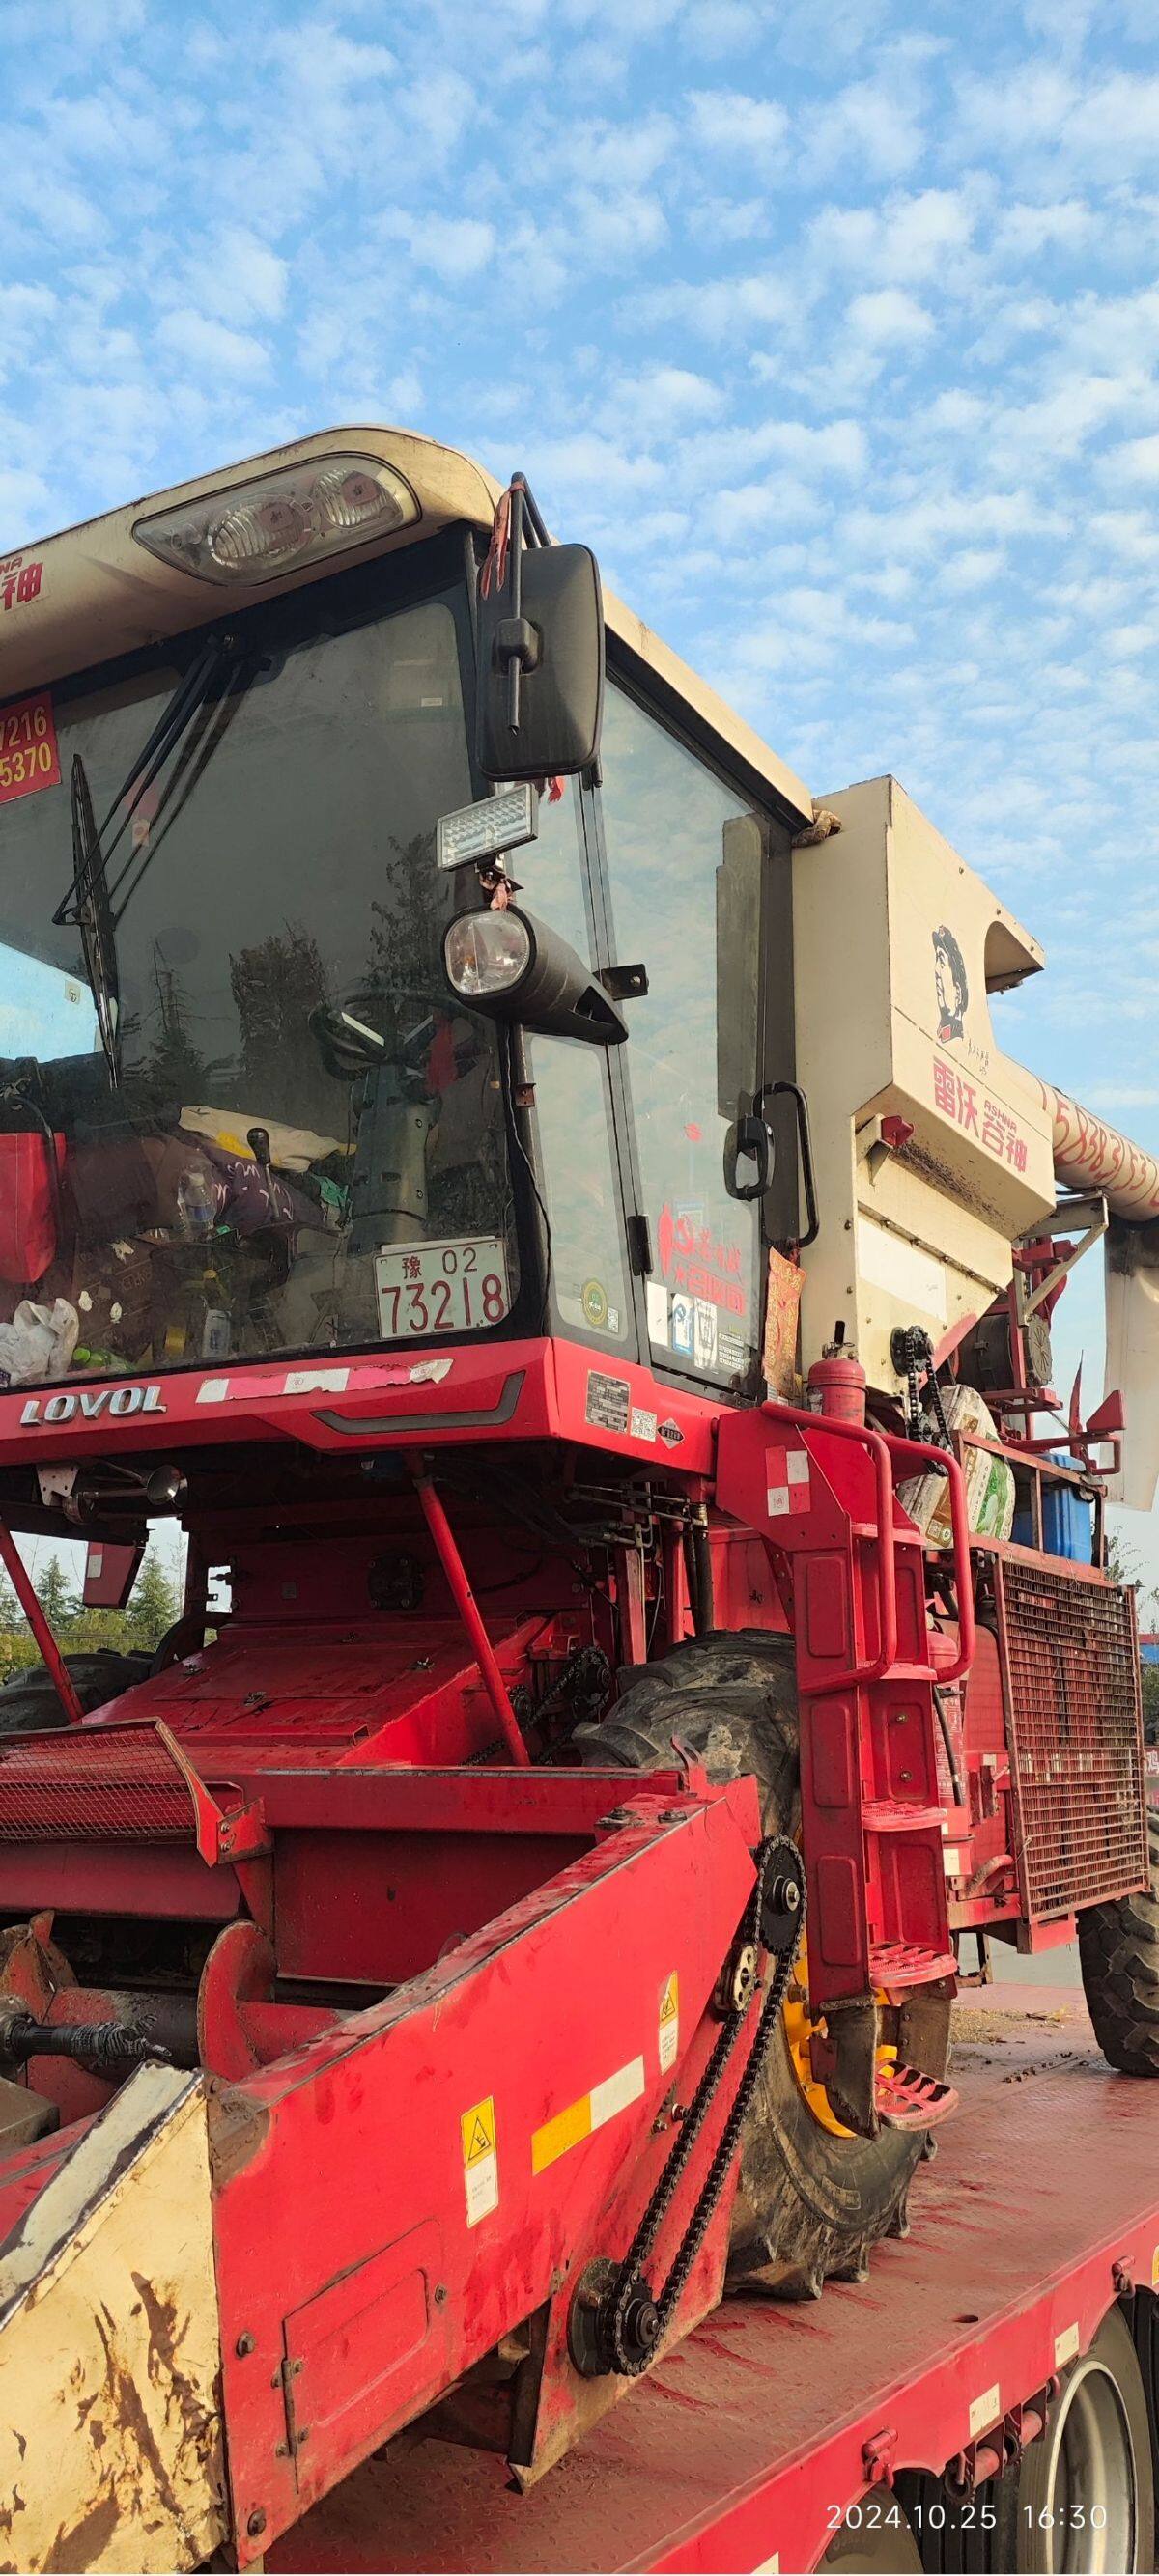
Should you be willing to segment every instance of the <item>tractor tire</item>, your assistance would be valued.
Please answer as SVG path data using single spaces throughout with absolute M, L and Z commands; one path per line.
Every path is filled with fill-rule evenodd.
M 64 1727 L 69 1723 L 46 1665 L 39 1664 L 17 1674 L 0 1688 L 0 1736 L 34 1733 Z M 65 1656 L 64 1661 L 85 1714 L 103 1705 L 149 1676 L 152 1658 L 147 1653 L 122 1653 L 106 1648 Z
M 1150 1888 L 1082 1911 L 1079 1916 L 1079 1946 L 1083 1987 L 1096 2038 L 1109 2064 L 1128 2075 L 1152 2077 L 1159 2074 L 1159 1815 L 1148 1809 Z
M 817 2297 L 826 2277 L 864 2278 L 870 2245 L 887 2234 L 905 2234 L 908 2184 L 923 2151 L 925 2133 L 883 2129 L 875 2140 L 833 2132 L 817 2118 L 798 2082 L 783 2025 L 770 2047 L 745 2131 L 729 2261 L 730 2288 L 763 2288 L 782 2298 Z M 751 1773 L 759 1785 L 764 1831 L 798 1837 L 800 1821 L 798 1720 L 792 1639 L 756 1630 L 716 1633 L 680 1646 L 633 1681 L 603 1721 L 577 1729 L 573 1741 L 586 1766 L 642 1771 L 672 1768 L 672 1736 L 688 1747 L 716 1784 Z M 948 2052 L 950 2007 L 947 2001 L 944 2061 L 926 2070 L 941 2077 Z

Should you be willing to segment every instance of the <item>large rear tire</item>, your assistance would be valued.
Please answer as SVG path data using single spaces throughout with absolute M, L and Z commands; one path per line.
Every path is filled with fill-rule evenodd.
M 1148 1810 L 1150 1888 L 1083 1911 L 1079 1917 L 1079 1944 L 1082 1979 L 1095 2036 L 1110 2065 L 1133 2076 L 1159 2076 L 1159 1816 Z
M 0 1736 L 48 1731 L 65 1726 L 69 1722 L 46 1666 L 39 1664 L 15 1674 L 0 1690 Z M 97 1649 L 63 1658 L 85 1714 L 115 1698 L 149 1675 L 152 1658 L 146 1653 L 122 1653 L 109 1649 Z
M 873 2141 L 831 2129 L 818 2118 L 799 2082 L 783 2025 L 769 2049 L 746 2129 L 730 2251 L 729 2278 L 732 2288 L 759 2286 L 787 2298 L 817 2296 L 826 2277 L 862 2278 L 871 2245 L 887 2233 L 904 2233 L 907 2189 L 924 2144 L 923 2134 L 884 2129 Z M 792 1640 L 748 1629 L 714 1634 L 682 1645 L 634 1679 L 605 1721 L 576 1729 L 575 1744 L 587 1766 L 642 1771 L 672 1768 L 674 1735 L 690 1748 L 715 1783 L 752 1773 L 759 1785 L 764 1831 L 798 1836 L 800 1815 L 797 1698 Z M 948 2051 L 949 2002 L 942 2062 L 926 2071 L 941 2076 Z

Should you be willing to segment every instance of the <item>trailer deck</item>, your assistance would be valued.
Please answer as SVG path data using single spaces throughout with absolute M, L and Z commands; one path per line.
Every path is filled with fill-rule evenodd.
M 1119 2290 L 1159 2280 L 1159 2094 L 1108 2069 L 1096 2050 L 1081 1998 L 1063 1988 L 1006 1986 L 966 1994 L 959 2003 L 955 2067 L 962 2108 L 938 2133 L 938 2157 L 920 2168 L 911 2195 L 912 2234 L 875 2247 L 867 2282 L 828 2285 L 820 2302 L 790 2307 L 749 2298 L 728 2302 L 662 2361 L 528 2497 L 510 2491 L 500 2458 L 426 2442 L 367 2464 L 272 2547 L 265 2564 L 278 2571 L 333 2570 L 799 2570 L 814 2567 L 848 2507 L 896 2469 L 940 2470 L 963 2453 L 979 2481 L 992 2471 L 1005 2417 L 1011 2430 L 1064 2364 L 1088 2345 Z

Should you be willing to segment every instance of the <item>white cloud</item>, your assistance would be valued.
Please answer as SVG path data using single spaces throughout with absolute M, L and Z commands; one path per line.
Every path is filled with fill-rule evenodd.
M 908 293 L 896 288 L 884 288 L 855 296 L 848 307 L 846 320 L 855 337 L 873 349 L 881 350 L 891 346 L 918 345 L 929 337 L 934 327 L 930 313 Z
M 7 468 L 0 464 L 0 553 L 18 545 L 36 530 L 44 529 L 49 505 L 49 488 L 43 477 L 33 472 Z
M 681 323 L 696 335 L 712 341 L 744 342 L 773 328 L 797 324 L 803 307 L 798 286 L 772 269 L 767 272 L 713 280 L 706 284 L 667 286 L 645 291 L 632 308 L 638 318 L 660 328 Z
M 867 459 L 866 433 L 861 424 L 851 419 L 834 421 L 820 427 L 793 421 L 777 421 L 766 425 L 757 435 L 754 443 L 759 452 L 784 458 L 798 467 L 818 474 L 857 475 L 864 471 Z
M 189 265 L 188 279 L 199 304 L 230 325 L 242 321 L 275 320 L 284 312 L 289 276 L 288 263 L 246 226 L 227 226 L 213 241 L 204 255 Z
M 667 439 L 691 426 L 716 418 L 724 407 L 722 388 L 696 372 L 675 367 L 659 366 L 645 371 L 635 378 L 620 378 L 612 388 L 603 414 L 610 434 L 647 443 Z
M 723 152 L 746 160 L 778 155 L 789 131 L 789 118 L 783 106 L 775 100 L 754 97 L 738 91 L 695 91 L 688 96 L 689 118 L 694 143 L 711 152 Z
M 267 368 L 270 354 L 262 342 L 252 336 L 231 329 L 188 305 L 164 316 L 158 327 L 160 338 L 172 355 L 199 370 L 211 371 L 217 376 L 251 376 Z
M 420 134 L 424 146 L 438 158 L 444 158 L 458 146 L 472 121 L 482 112 L 482 103 L 476 90 L 461 74 L 449 67 L 425 75 L 404 93 L 401 104 L 408 121 Z
M 404 242 L 413 261 L 451 285 L 475 277 L 486 265 L 495 251 L 496 238 L 493 226 L 474 217 L 451 217 L 431 212 L 413 215 L 398 207 L 383 218 L 382 229 L 388 236 Z
M 960 134 L 969 151 L 1015 155 L 1022 172 L 1038 158 L 1056 168 L 1069 183 L 1087 178 L 1111 184 L 1154 173 L 1159 164 L 1159 76 L 1116 71 L 1106 75 L 1081 78 L 1032 56 L 1003 76 L 983 78 L 967 75 L 957 85 Z
M 942 587 L 953 593 L 970 592 L 984 587 L 994 579 L 1004 566 L 1005 556 L 1000 549 L 968 548 L 946 558 L 939 570 L 938 579 Z
M 887 74 L 851 84 L 831 98 L 818 102 L 811 122 L 810 155 L 819 173 L 848 167 L 860 177 L 891 179 L 906 175 L 920 160 L 925 149 L 921 108 L 908 81 Z
M 1003 208 L 994 225 L 993 242 L 998 258 L 1029 259 L 1049 250 L 1077 251 L 1085 246 L 1098 227 L 1092 209 L 1081 200 L 1072 198 L 1040 204 L 1017 201 Z
M 660 113 L 627 119 L 618 125 L 607 120 L 585 121 L 565 131 L 559 138 L 560 158 L 564 170 L 588 186 L 617 194 L 640 190 L 652 181 L 673 150 L 677 132 L 671 118 Z
M 1122 480 L 1150 485 L 1159 482 L 1159 433 L 1121 443 L 1110 451 L 1104 461 L 1108 479 L 1116 482 Z
M 594 189 L 575 188 L 570 203 L 568 229 L 576 252 L 616 266 L 637 260 L 664 244 L 669 229 L 661 200 L 654 194 L 634 190 L 608 195 Z
M 944 275 L 946 263 L 969 246 L 978 214 L 967 191 L 930 189 L 917 194 L 892 196 L 881 208 L 826 206 L 811 224 L 807 235 L 809 251 L 823 265 L 846 269 L 869 281 L 909 285 Z
M 423 396 L 421 379 L 414 368 L 402 370 L 387 387 L 383 398 L 387 419 L 400 426 L 414 426 L 421 415 Z

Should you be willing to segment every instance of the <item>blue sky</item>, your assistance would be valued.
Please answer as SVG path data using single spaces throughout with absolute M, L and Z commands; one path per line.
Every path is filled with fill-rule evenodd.
M 878 0 L 509 0 L 494 14 L 455 0 L 262 8 L 248 0 L 0 0 L 5 95 L 0 180 L 0 549 L 331 420 L 394 419 L 467 447 L 501 473 L 522 464 L 555 527 L 595 542 L 609 580 L 740 707 L 818 792 L 889 767 L 1047 945 L 1050 971 L 998 1013 L 1003 1044 L 1159 1148 L 1154 986 L 1159 954 L 1159 781 L 1155 726 L 1159 461 L 1159 56 L 1153 0 L 1048 0 L 909 8 Z M 1096 1276 L 1071 1304 L 1098 1376 Z

